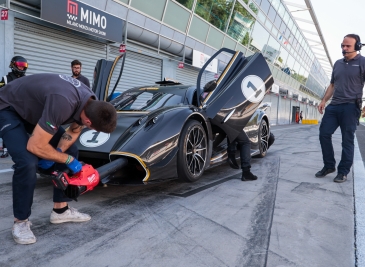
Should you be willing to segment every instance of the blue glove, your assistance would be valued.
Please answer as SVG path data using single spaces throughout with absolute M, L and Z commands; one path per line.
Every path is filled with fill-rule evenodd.
M 55 162 L 50 160 L 40 159 L 38 162 L 38 167 L 46 170 L 47 169 L 51 168 L 55 163 Z
M 74 174 L 80 172 L 82 168 L 82 164 L 76 159 L 74 157 L 73 161 L 68 164 L 67 165 L 67 166 Z
M 46 170 L 47 169 L 51 168 L 55 163 L 55 162 L 50 160 L 40 159 L 38 162 L 38 167 Z M 55 149 L 60 152 L 61 152 L 63 151 L 59 148 Z

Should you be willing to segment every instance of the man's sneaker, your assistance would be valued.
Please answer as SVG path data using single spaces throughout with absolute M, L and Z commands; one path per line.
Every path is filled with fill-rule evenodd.
M 244 181 L 250 181 L 257 180 L 257 176 L 253 175 L 250 171 L 246 171 L 242 172 L 242 175 L 241 180 Z
M 3 153 L 0 157 L 3 158 L 5 158 L 9 156 L 9 153 L 7 152 L 3 152 Z
M 50 222 L 54 224 L 57 224 L 67 222 L 82 222 L 89 221 L 91 218 L 91 216 L 87 214 L 79 212 L 77 209 L 70 207 L 67 210 L 61 214 L 55 213 L 57 212 L 52 211 L 50 218 Z
M 340 173 L 338 173 L 336 177 L 335 177 L 333 181 L 339 183 L 345 182 L 347 180 L 347 176 Z
M 16 243 L 21 244 L 32 244 L 36 242 L 36 238 L 30 228 L 31 224 L 32 225 L 30 221 L 26 220 L 28 221 L 21 221 L 15 222 L 12 228 L 12 234 L 14 239 Z
M 321 178 L 326 176 L 328 174 L 332 173 L 336 171 L 336 168 L 329 168 L 323 167 L 323 169 L 322 170 L 317 172 L 315 175 L 317 178 Z

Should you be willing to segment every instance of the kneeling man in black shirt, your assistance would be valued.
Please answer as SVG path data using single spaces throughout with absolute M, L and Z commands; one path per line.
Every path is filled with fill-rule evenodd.
M 29 220 L 37 176 L 36 177 L 37 168 L 48 169 L 55 166 L 61 170 L 67 167 L 73 173 L 79 172 L 83 168 L 77 159 L 78 151 L 75 142 L 84 126 L 94 130 L 109 133 L 116 128 L 116 109 L 109 103 L 96 100 L 94 93 L 83 83 L 69 76 L 54 74 L 36 74 L 17 79 L 0 89 L 0 136 L 7 143 L 9 152 L 14 162 L 13 189 L 13 201 L 14 223 L 12 231 L 14 240 L 20 244 L 30 244 L 36 242 L 36 238 L 30 228 L 31 224 Z M 67 204 L 71 199 L 65 197 L 62 190 L 55 188 L 53 197 L 54 207 L 50 217 L 50 222 L 55 224 L 67 222 L 82 222 L 92 219 L 88 214 L 81 213 Z M 71 124 L 66 132 L 60 125 Z

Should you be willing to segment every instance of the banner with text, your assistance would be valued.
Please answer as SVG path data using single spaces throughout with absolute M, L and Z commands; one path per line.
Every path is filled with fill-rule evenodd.
M 123 31 L 124 21 L 117 17 L 95 8 L 76 0 L 42 0 L 41 5 L 41 18 L 50 22 L 72 29 L 89 34 L 112 41 L 122 43 L 123 39 L 122 35 Z
M 203 66 L 211 57 L 199 51 L 195 50 L 193 50 L 193 56 L 192 65 L 199 68 L 202 68 Z M 206 70 L 212 72 L 217 73 L 218 69 L 218 61 L 217 59 L 213 59 L 211 63 L 207 66 Z

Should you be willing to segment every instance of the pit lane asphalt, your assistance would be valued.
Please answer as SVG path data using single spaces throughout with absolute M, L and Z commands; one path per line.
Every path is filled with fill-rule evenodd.
M 11 235 L 12 220 L 11 181 L 11 159 L 0 159 L 0 266 L 210 266 L 291 266 L 341 266 L 364 266 L 362 255 L 365 237 L 365 213 L 361 215 L 363 202 L 359 202 L 354 216 L 354 204 L 357 198 L 363 201 L 361 194 L 365 187 L 362 183 L 365 173 L 362 158 L 365 158 L 365 127 L 360 125 L 357 134 L 354 165 L 345 183 L 339 184 L 333 182 L 336 172 L 324 178 L 315 178 L 314 174 L 323 167 L 318 136 L 318 125 L 298 125 L 272 126 L 276 140 L 265 159 L 252 159 L 252 171 L 260 178 L 256 181 L 240 182 L 240 172 L 229 168 L 227 164 L 208 170 L 198 182 L 189 184 L 174 180 L 142 186 L 116 186 L 100 187 L 80 197 L 78 202 L 69 204 L 92 215 L 92 220 L 85 223 L 68 223 L 53 226 L 48 220 L 52 207 L 52 183 L 45 178 L 39 178 L 36 187 L 31 219 L 33 224 L 32 229 L 37 238 L 37 243 L 30 245 L 19 245 L 14 242 Z M 341 152 L 341 136 L 338 130 L 333 137 L 334 147 L 337 163 Z M 356 244 L 355 239 L 355 221 L 356 225 Z

